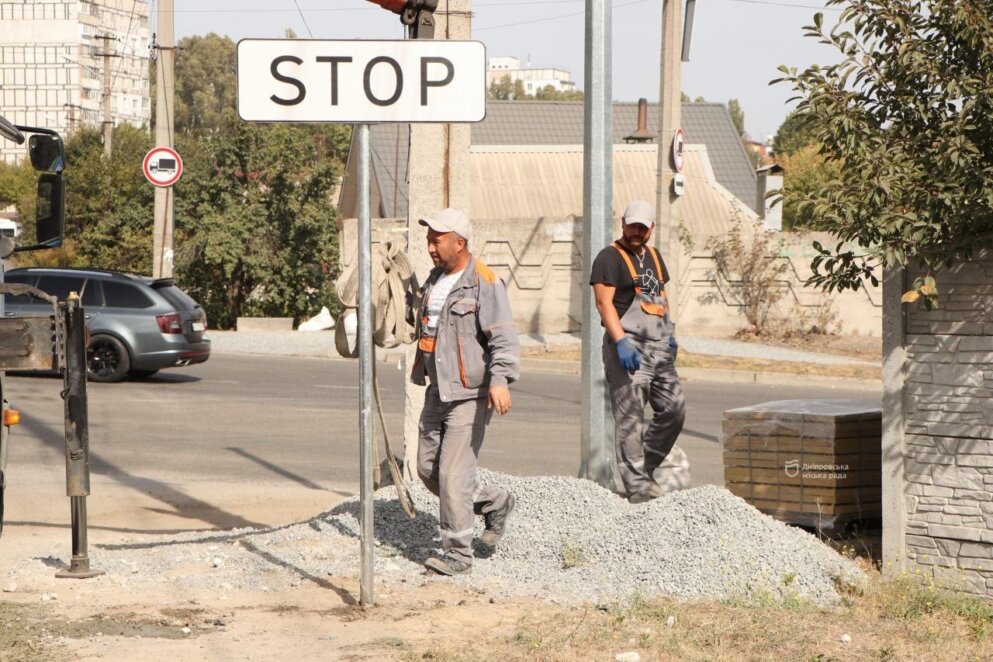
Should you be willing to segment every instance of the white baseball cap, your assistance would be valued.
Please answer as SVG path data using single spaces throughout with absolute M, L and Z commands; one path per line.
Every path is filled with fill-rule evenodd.
M 423 218 L 419 219 L 419 224 L 423 226 L 428 227 L 440 233 L 454 232 L 468 241 L 471 235 L 471 225 L 468 216 L 463 212 L 459 210 L 451 208 L 445 208 L 433 218 Z
M 623 219 L 626 224 L 636 223 L 648 227 L 652 227 L 655 223 L 656 214 L 654 206 L 647 202 L 642 200 L 634 200 L 628 206 L 623 215 Z

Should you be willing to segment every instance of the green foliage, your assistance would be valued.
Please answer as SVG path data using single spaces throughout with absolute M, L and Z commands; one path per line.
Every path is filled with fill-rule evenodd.
M 821 189 L 840 177 L 840 164 L 835 161 L 829 161 L 821 155 L 819 146 L 812 144 L 806 146 L 791 154 L 777 157 L 777 161 L 784 169 L 784 189 L 781 203 L 783 207 L 783 227 L 790 230 L 799 228 L 815 230 L 821 229 L 813 212 L 812 206 L 801 204 L 807 199 L 818 194 Z
M 797 92 L 797 112 L 807 118 L 825 159 L 839 168 L 838 177 L 802 200 L 820 226 L 860 248 L 856 250 L 815 246 L 820 254 L 813 259 L 811 284 L 831 290 L 859 289 L 866 281 L 878 284 L 878 268 L 911 264 L 932 272 L 972 257 L 976 250 L 993 245 L 993 42 L 993 9 L 987 0 L 828 0 L 828 5 L 842 8 L 838 24 L 828 31 L 819 12 L 805 33 L 838 51 L 842 61 L 830 66 L 813 66 L 803 71 L 782 67 L 783 79 Z M 923 278 L 916 291 L 931 306 L 936 299 L 923 292 Z
M 13 165 L 0 162 L 0 207 L 15 204 L 20 204 L 26 197 L 34 195 L 37 181 L 37 176 L 26 159 L 17 165 Z
M 773 139 L 773 150 L 777 157 L 793 155 L 808 146 L 818 142 L 814 134 L 814 126 L 809 115 L 795 111 L 792 111 L 784 120 Z
M 744 136 L 745 132 L 745 115 L 737 99 L 730 99 L 728 102 L 727 107 L 733 123 L 740 137 Z
M 525 93 L 523 81 L 518 80 L 512 82 L 509 75 L 505 75 L 499 79 L 492 82 L 488 89 L 488 98 L 492 100 L 525 100 L 531 97 Z
M 231 112 L 222 131 L 185 144 L 188 165 L 202 174 L 176 186 L 176 270 L 182 285 L 204 306 L 213 325 L 228 328 L 242 315 L 303 317 L 325 305 L 332 306 L 330 285 L 337 273 L 338 243 L 336 212 L 330 204 L 330 193 L 341 172 L 341 155 L 347 147 L 348 129 L 335 126 L 324 127 L 245 124 Z
M 236 109 L 236 47 L 230 38 L 211 33 L 204 36 L 190 36 L 179 40 L 175 66 L 175 108 L 174 117 L 175 129 L 178 135 L 220 130 L 223 125 L 225 113 Z M 153 103 L 152 117 L 155 118 L 155 67 L 153 63 L 150 79 L 152 83 L 151 95 Z
M 534 97 L 535 100 L 553 101 L 575 101 L 584 99 L 584 93 L 580 90 L 559 90 L 550 84 L 536 91 Z
M 566 91 L 556 89 L 553 85 L 549 84 L 536 91 L 534 95 L 526 93 L 523 81 L 519 79 L 512 82 L 508 74 L 499 79 L 492 81 L 487 92 L 488 100 L 511 100 L 526 101 L 530 100 L 547 101 L 575 101 L 584 99 L 584 93 L 579 90 Z
M 175 195 L 174 222 L 175 275 L 180 285 L 205 307 L 212 327 L 229 328 L 240 315 L 307 317 L 325 305 L 334 308 L 332 285 L 337 269 L 338 240 L 335 209 L 331 206 L 331 192 L 340 178 L 350 139 L 349 127 L 326 125 L 264 125 L 243 123 L 236 116 L 234 98 L 234 45 L 229 39 L 212 35 L 183 39 L 177 60 L 177 148 L 184 160 L 184 176 L 170 191 Z M 67 142 L 67 223 L 65 248 L 20 256 L 19 263 L 105 268 L 148 274 L 152 271 L 154 190 L 140 170 L 143 157 L 154 143 L 150 132 L 124 124 L 115 129 L 112 158 L 105 158 L 98 128 L 80 128 Z M 0 169 L 0 187 L 4 187 L 10 173 Z M 20 207 L 22 218 L 28 217 L 26 206 Z

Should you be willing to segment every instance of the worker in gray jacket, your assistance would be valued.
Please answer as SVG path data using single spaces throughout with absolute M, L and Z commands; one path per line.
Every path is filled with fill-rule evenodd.
M 665 289 L 669 276 L 661 256 L 649 243 L 655 224 L 655 209 L 649 202 L 637 200 L 629 204 L 622 219 L 622 237 L 600 252 L 592 265 L 590 282 L 604 329 L 603 357 L 615 423 L 615 451 L 618 470 L 631 503 L 642 503 L 661 496 L 664 492 L 652 476 L 670 452 L 683 427 L 685 416 L 685 399 L 674 364 L 677 350 Z M 646 403 L 653 411 L 651 422 L 646 427 L 644 417 Z
M 428 228 L 427 248 L 435 266 L 424 285 L 417 332 L 417 350 L 411 376 L 413 383 L 428 386 L 419 423 L 418 473 L 427 488 L 440 498 L 440 525 L 443 555 L 427 559 L 425 567 L 444 576 L 471 572 L 474 513 L 484 516 L 485 526 L 481 541 L 492 548 L 502 538 L 515 503 L 513 495 L 503 488 L 479 484 L 476 477 L 477 457 L 492 413 L 507 414 L 512 404 L 509 386 L 519 375 L 519 344 L 504 282 L 467 250 L 472 230 L 466 213 L 446 208 L 434 218 L 419 219 L 420 224 Z

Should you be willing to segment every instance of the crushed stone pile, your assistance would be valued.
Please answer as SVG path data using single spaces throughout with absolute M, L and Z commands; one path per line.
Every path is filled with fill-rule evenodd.
M 800 599 L 823 607 L 838 603 L 840 586 L 864 584 L 866 577 L 852 561 L 844 558 L 805 531 L 789 527 L 760 512 L 723 488 L 707 486 L 672 493 L 645 504 L 633 505 L 592 482 L 568 477 L 516 477 L 480 470 L 480 481 L 507 487 L 518 499 L 505 536 L 495 551 L 478 543 L 483 518 L 477 518 L 476 560 L 472 574 L 454 579 L 428 577 L 420 564 L 440 547 L 437 499 L 418 483 L 409 487 L 419 515 L 412 521 L 402 512 L 393 487 L 383 488 L 375 494 L 376 581 L 387 584 L 453 581 L 472 586 L 492 596 L 533 596 L 563 603 L 612 601 L 639 596 L 756 600 Z M 359 500 L 356 496 L 309 520 L 279 528 L 187 533 L 112 545 L 91 545 L 91 561 L 108 575 L 90 581 L 113 582 L 132 587 L 158 582 L 213 589 L 279 591 L 311 581 L 319 585 L 340 577 L 359 577 Z M 26 587 L 32 575 L 51 575 L 52 559 L 34 559 L 15 566 L 8 576 Z

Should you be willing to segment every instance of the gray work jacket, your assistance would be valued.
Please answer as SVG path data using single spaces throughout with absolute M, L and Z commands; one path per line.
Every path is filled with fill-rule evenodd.
M 439 395 L 442 401 L 451 402 L 486 397 L 490 386 L 507 386 L 519 377 L 519 343 L 505 285 L 486 265 L 471 256 L 468 265 L 448 296 L 440 312 L 434 355 Z M 422 337 L 431 289 L 443 273 L 442 268 L 436 267 L 431 272 L 422 292 L 417 328 L 417 341 Z M 428 373 L 424 351 L 418 347 L 411 375 L 412 383 L 426 385 Z

